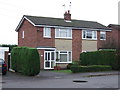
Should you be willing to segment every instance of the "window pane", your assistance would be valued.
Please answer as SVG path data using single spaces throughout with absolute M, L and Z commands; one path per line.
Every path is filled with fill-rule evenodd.
M 96 39 L 97 37 L 97 32 L 95 31 L 93 31 L 93 39 Z
M 51 35 L 51 28 L 44 28 L 44 36 L 46 37 L 50 37 Z
M 106 33 L 104 32 L 100 32 L 100 39 L 106 39 Z
M 60 62 L 67 62 L 67 54 L 60 54 Z
M 46 62 L 45 63 L 45 67 L 50 67 L 50 62 L 48 61 Z
M 68 29 L 67 30 L 67 37 L 71 37 L 72 30 Z
M 67 37 L 67 30 L 63 29 L 60 29 L 60 37 Z
M 69 61 L 71 61 L 71 52 L 69 52 Z
M 47 60 L 47 53 L 45 53 L 45 60 Z
M 59 37 L 59 29 L 56 29 L 55 32 L 56 37 Z
M 51 55 L 51 60 L 54 60 L 54 52 L 52 52 Z
M 92 38 L 92 31 L 87 31 L 87 34 L 86 38 Z
M 48 60 L 50 60 L 50 53 L 48 53 Z
M 86 38 L 86 35 L 84 30 L 83 33 L 83 38 Z
M 51 68 L 54 68 L 54 61 L 51 61 Z

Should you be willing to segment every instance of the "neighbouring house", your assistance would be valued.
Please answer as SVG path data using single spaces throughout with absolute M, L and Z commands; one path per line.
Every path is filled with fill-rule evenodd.
M 112 29 L 112 32 L 110 32 L 111 36 L 111 37 L 113 40 L 117 49 L 118 47 L 120 50 L 120 25 L 113 24 L 109 24 L 108 27 Z
M 34 16 L 24 15 L 17 27 L 16 30 L 18 33 L 18 46 L 25 46 L 30 47 L 37 48 L 40 55 L 41 63 L 41 69 L 53 69 L 56 64 L 60 66 L 61 68 L 65 68 L 68 64 L 73 62 L 79 60 L 81 51 L 82 52 L 89 51 L 95 51 L 99 49 L 101 40 L 102 41 L 106 41 L 108 39 L 107 34 L 113 30 L 97 22 L 91 21 L 77 20 L 71 19 L 71 15 L 69 10 L 64 14 L 64 18 L 58 18 L 44 17 Z

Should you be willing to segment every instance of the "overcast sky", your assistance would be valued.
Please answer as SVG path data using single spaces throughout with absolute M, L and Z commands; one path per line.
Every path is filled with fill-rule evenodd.
M 16 44 L 18 43 L 17 38 L 17 32 L 15 32 L 15 30 L 23 15 L 27 15 L 42 16 L 48 17 L 63 18 L 64 10 L 63 4 L 64 5 L 65 3 L 66 7 L 65 10 L 69 9 L 69 2 L 71 2 L 71 9 L 72 19 L 85 20 L 92 21 L 96 21 L 102 24 L 107 26 L 109 24 L 117 24 L 118 22 L 118 4 L 119 0 L 0 0 L 0 44 Z

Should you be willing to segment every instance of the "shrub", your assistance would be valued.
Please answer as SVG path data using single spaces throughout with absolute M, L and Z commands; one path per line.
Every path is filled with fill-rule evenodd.
M 69 68 L 73 65 L 79 65 L 79 61 L 73 61 L 73 62 L 68 64 L 67 67 L 67 69 L 71 69 Z
M 37 49 L 33 48 L 23 47 L 15 47 L 17 48 L 13 48 L 11 55 L 11 59 L 12 69 L 21 73 L 21 74 L 30 76 L 37 75 L 40 71 L 40 64 L 39 55 Z
M 98 65 L 84 66 L 77 65 L 73 65 L 71 66 L 71 70 L 73 73 L 82 72 L 91 72 L 104 71 L 108 71 L 112 70 L 112 67 L 111 66 L 103 65 Z
M 116 55 L 116 51 L 112 50 L 108 51 L 109 50 L 104 50 L 100 51 L 90 52 L 85 52 L 80 54 L 80 61 L 81 65 L 85 66 L 88 65 L 108 65 L 112 66 L 112 69 L 117 70 L 119 66 L 118 64 L 118 60 Z

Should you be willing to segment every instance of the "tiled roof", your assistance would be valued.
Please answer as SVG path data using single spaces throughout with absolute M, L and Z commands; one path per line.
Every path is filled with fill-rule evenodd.
M 57 18 L 45 17 L 34 16 L 24 15 L 23 18 L 25 18 L 29 20 L 30 22 L 36 26 L 44 25 L 48 26 L 52 26 L 55 27 L 53 26 L 67 27 L 75 28 L 86 29 L 90 29 L 105 30 L 111 30 L 111 29 L 97 22 L 91 21 L 77 20 L 73 20 L 73 19 L 70 21 L 65 21 L 65 20 L 61 18 Z M 18 29 L 20 25 L 18 25 L 17 29 Z
M 117 30 L 120 30 L 120 25 L 113 24 L 109 24 L 108 26 L 109 28 L 113 28 Z

